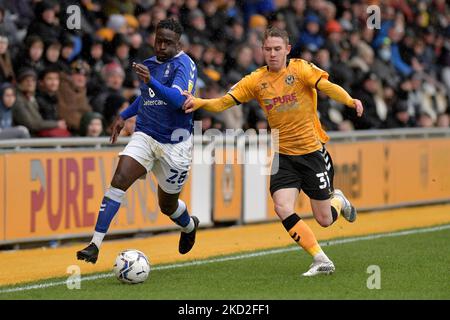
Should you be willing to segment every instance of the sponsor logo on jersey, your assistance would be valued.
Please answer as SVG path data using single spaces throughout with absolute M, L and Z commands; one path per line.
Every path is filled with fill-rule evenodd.
M 268 112 L 274 108 L 277 108 L 276 112 L 281 112 L 286 111 L 297 108 L 299 106 L 298 101 L 296 94 L 297 93 L 293 93 L 287 95 L 276 97 L 272 99 L 263 99 L 264 106 L 267 112 Z
M 167 103 L 159 99 L 154 99 L 156 100 L 144 100 L 143 105 L 146 106 L 158 106 L 167 105 Z

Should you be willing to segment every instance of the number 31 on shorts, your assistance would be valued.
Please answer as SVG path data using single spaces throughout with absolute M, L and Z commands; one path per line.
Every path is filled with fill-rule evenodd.
M 326 172 L 318 173 L 315 175 L 318 177 L 321 184 L 319 186 L 320 189 L 324 189 L 328 187 L 330 187 L 330 181 L 328 175 L 329 174 L 325 171 Z

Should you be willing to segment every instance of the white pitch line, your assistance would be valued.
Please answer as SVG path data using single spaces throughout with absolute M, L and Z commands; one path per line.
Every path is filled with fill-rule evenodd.
M 258 257 L 267 255 L 287 252 L 302 249 L 297 246 L 293 247 L 267 250 L 251 253 L 231 256 L 218 258 L 180 263 L 153 267 L 152 271 L 164 270 L 201 265 L 229 261 Z M 450 224 L 433 227 L 408 230 L 389 233 L 376 234 L 365 236 L 340 239 L 320 242 L 320 246 L 328 246 L 375 239 L 391 237 L 395 237 L 422 233 L 426 233 L 450 229 Z M 60 281 L 56 282 L 52 282 L 0 290 L 0 294 L 32 290 L 35 289 L 42 289 L 62 285 L 66 285 L 68 281 Z M 111 272 L 83 277 L 79 281 L 89 281 L 112 277 L 114 276 Z

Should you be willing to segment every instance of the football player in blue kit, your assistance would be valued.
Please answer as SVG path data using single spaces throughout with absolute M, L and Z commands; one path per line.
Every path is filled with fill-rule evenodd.
M 116 118 L 111 136 L 111 142 L 115 143 L 126 119 L 137 115 L 135 131 L 127 145 L 121 153 L 118 165 L 110 185 L 105 194 L 101 204 L 93 238 L 87 247 L 77 252 L 77 259 L 93 263 L 97 261 L 100 247 L 112 220 L 119 209 L 127 189 L 139 178 L 152 171 L 158 182 L 158 200 L 161 211 L 182 228 L 179 243 L 179 253 L 184 254 L 190 251 L 194 244 L 196 232 L 199 222 L 198 218 L 189 214 L 185 203 L 179 199 L 179 195 L 188 175 L 192 159 L 193 139 L 192 135 L 193 123 L 192 114 L 186 114 L 182 108 L 186 97 L 182 95 L 184 90 L 194 93 L 197 76 L 197 69 L 195 64 L 186 53 L 181 50 L 180 39 L 183 29 L 178 21 L 170 19 L 160 21 L 156 28 L 155 55 L 140 64 L 133 63 L 133 68 L 139 78 L 141 95 Z

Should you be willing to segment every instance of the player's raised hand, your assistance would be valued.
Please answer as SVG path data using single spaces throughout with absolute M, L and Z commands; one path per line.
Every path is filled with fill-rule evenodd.
M 150 72 L 148 68 L 145 65 L 136 63 L 137 62 L 133 62 L 132 65 L 133 70 L 137 73 L 139 79 L 145 83 L 148 83 L 150 80 Z
M 114 144 L 116 142 L 119 135 L 121 131 L 125 124 L 125 120 L 119 115 L 118 115 L 115 120 L 113 124 L 112 129 L 110 140 L 110 143 Z
M 358 117 L 361 117 L 363 113 L 364 109 L 361 101 L 357 99 L 353 99 L 354 104 L 356 111 Z
M 186 99 L 182 107 L 185 112 L 186 113 L 190 113 L 194 111 L 194 101 L 195 97 L 189 92 L 187 91 L 183 91 L 182 96 L 183 94 L 186 98 Z

